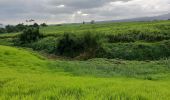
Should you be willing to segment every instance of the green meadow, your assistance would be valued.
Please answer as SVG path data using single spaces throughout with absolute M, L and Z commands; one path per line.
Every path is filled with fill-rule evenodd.
M 112 23 L 80 24 L 53 25 L 45 27 L 40 27 L 39 31 L 44 36 L 28 43 L 26 40 L 18 39 L 20 34 L 25 34 L 22 32 L 0 34 L 0 100 L 170 100 L 170 46 L 170 21 L 155 21 L 151 22 L 136 22 L 116 23 Z
M 103 59 L 93 59 L 86 61 L 67 61 L 53 60 L 49 60 L 43 57 L 36 53 L 29 50 L 19 49 L 12 47 L 4 46 L 0 46 L 0 94 L 0 100 L 19 100 L 17 99 L 25 100 L 38 100 L 36 99 L 43 100 L 49 99 L 50 100 L 87 100 L 95 100 L 93 99 L 102 100 L 170 100 L 170 85 L 169 87 L 170 81 L 169 77 L 170 67 L 170 63 L 169 59 L 165 60 L 155 61 L 150 62 L 134 61 L 123 61 Z

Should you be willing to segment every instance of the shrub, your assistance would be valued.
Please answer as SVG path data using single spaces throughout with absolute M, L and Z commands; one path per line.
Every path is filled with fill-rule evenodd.
M 59 55 L 71 57 L 73 57 L 77 56 L 80 52 L 81 51 L 83 50 L 83 46 L 81 45 L 81 41 L 78 41 L 81 39 L 79 39 L 75 36 L 68 34 L 70 33 L 65 33 L 62 38 L 62 39 L 59 40 L 56 54 L 60 53 L 59 54 Z
M 110 35 L 106 36 L 108 37 L 108 42 L 112 43 L 121 42 L 134 42 L 135 40 L 132 35 L 124 34 L 118 34 L 116 35 Z
M 6 31 L 4 28 L 0 28 L 0 34 L 3 33 L 7 32 Z
M 41 25 L 42 27 L 46 27 L 49 26 L 45 23 L 42 23 Z
M 104 58 L 102 57 L 107 58 L 112 58 L 110 59 L 116 58 L 130 60 L 157 60 L 161 58 L 165 58 L 170 56 L 170 42 L 169 40 L 165 40 L 167 41 L 163 41 L 158 43 L 111 43 L 113 44 L 109 43 L 103 45 L 103 46 L 97 54 L 97 57 Z
M 42 36 L 39 31 L 39 29 L 35 28 L 28 28 L 24 30 L 22 34 L 19 35 L 18 42 L 21 44 L 25 44 L 34 42 L 40 39 L 41 37 L 42 39 Z
M 36 23 L 35 23 L 31 26 L 35 28 L 39 28 L 39 25 Z
M 34 49 L 35 50 L 48 52 L 46 53 L 54 53 L 56 48 L 57 48 L 57 46 L 56 42 L 58 42 L 58 38 L 52 37 L 48 37 L 41 39 L 38 41 L 31 44 L 30 47 Z
M 7 25 L 5 28 L 7 32 L 8 33 L 17 32 L 17 30 L 15 26 L 11 25 Z
M 24 30 L 28 27 L 27 26 L 23 24 L 19 24 L 15 26 L 15 27 L 18 33 L 19 32 Z
M 101 45 L 99 41 L 99 39 L 95 34 L 94 36 L 91 32 L 87 32 L 81 36 L 77 37 L 79 36 L 68 34 L 69 33 L 64 34 L 63 38 L 59 40 L 57 50 L 56 54 L 57 53 L 59 53 L 59 55 L 67 56 L 69 57 L 73 57 L 80 56 L 82 54 L 87 54 L 82 56 L 86 57 L 84 58 L 88 57 L 86 58 L 94 57 L 95 55 L 95 53 L 100 46 Z
M 114 34 L 107 35 L 107 38 L 109 43 L 124 42 L 132 42 L 139 41 L 154 42 L 159 41 L 166 40 L 170 39 L 170 35 L 169 37 L 168 33 L 164 32 L 162 32 L 155 30 L 128 30 L 128 31 L 124 33 Z

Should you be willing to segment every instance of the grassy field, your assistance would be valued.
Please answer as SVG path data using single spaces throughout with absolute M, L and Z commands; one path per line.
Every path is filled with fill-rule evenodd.
M 105 23 L 87 24 L 71 24 L 51 25 L 47 27 L 41 27 L 40 29 L 41 33 L 42 33 L 48 36 L 49 35 L 55 35 L 57 36 L 63 34 L 65 32 L 70 32 L 78 34 L 84 33 L 82 32 L 86 31 L 92 31 L 99 32 L 105 34 L 111 34 L 128 33 L 129 30 L 134 30 L 150 32 L 160 32 L 165 31 L 162 33 L 166 33 L 164 32 L 169 31 L 170 23 L 170 21 L 152 21 L 150 22 L 128 22 L 110 23 Z M 4 34 L 0 35 L 0 38 L 4 38 L 5 37 L 9 38 L 14 37 L 20 33 L 13 33 L 11 34 Z
M 38 40 L 27 43 L 20 44 L 19 37 L 22 32 L 16 33 L 12 33 L 0 34 L 0 100 L 170 100 L 170 33 L 170 21 L 153 21 L 151 22 L 136 22 L 112 23 L 80 24 L 51 25 L 47 27 L 40 27 L 40 31 L 43 35 L 42 38 L 38 38 Z M 58 55 L 59 50 L 58 47 L 62 47 L 61 52 L 66 55 Z M 83 57 L 89 57 L 86 61 Z M 68 55 L 76 55 L 71 57 Z M 25 38 L 30 37 L 26 35 Z
M 86 25 L 80 24 L 60 25 L 56 25 L 45 27 L 43 27 L 40 29 L 42 33 L 47 34 L 63 34 L 65 32 L 72 32 L 78 34 L 79 34 L 85 31 L 95 31 L 100 32 L 106 34 L 112 34 L 125 33 L 129 30 L 133 30 L 136 29 L 134 30 L 149 31 L 161 31 L 163 29 L 169 29 L 170 25 L 170 21 L 155 21 L 151 22 L 127 22 L 121 23 L 123 22 L 119 23 L 106 23 L 90 24 L 84 24 Z
M 37 53 L 27 50 L 12 47 L 4 46 L 0 46 L 0 99 L 3 100 L 40 100 L 77 100 L 125 100 L 170 100 L 170 85 L 170 78 L 169 74 L 170 70 L 170 59 L 164 60 L 147 62 L 141 61 L 130 61 L 106 59 L 93 59 L 86 61 L 63 61 L 59 60 L 55 61 L 46 59 L 47 58 L 41 56 Z

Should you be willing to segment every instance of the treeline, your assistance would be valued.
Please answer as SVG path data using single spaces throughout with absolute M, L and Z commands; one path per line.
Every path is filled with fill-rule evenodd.
M 158 59 L 170 57 L 170 36 L 169 32 L 170 32 L 169 28 L 170 26 L 166 25 L 158 25 L 152 26 L 156 29 L 140 28 L 131 29 L 129 28 L 125 31 L 119 31 L 115 33 L 110 33 L 108 34 L 97 31 L 82 31 L 81 33 L 75 32 L 66 32 L 63 34 L 44 34 L 40 33 L 39 28 L 39 27 L 43 26 L 44 28 L 47 24 L 41 25 L 39 25 L 35 23 L 35 24 L 27 26 L 22 24 L 20 24 L 16 25 L 14 29 L 17 29 L 14 31 L 22 31 L 13 41 L 14 45 L 32 48 L 33 50 L 42 51 L 48 54 L 50 54 L 58 56 L 66 57 L 83 60 L 85 59 L 96 58 L 96 57 L 101 58 L 107 58 L 112 59 L 114 58 L 130 60 L 158 60 Z M 5 29 L 11 29 L 7 25 Z
M 169 35 L 164 34 L 162 38 L 158 33 L 146 34 L 136 31 L 131 31 L 131 34 L 121 35 L 122 34 L 113 35 L 115 36 L 109 35 L 105 35 L 97 32 L 87 31 L 80 35 L 73 33 L 68 32 L 64 34 L 57 37 L 55 36 L 44 36 L 40 33 L 38 28 L 34 27 L 30 27 L 30 28 L 25 29 L 22 34 L 19 34 L 17 38 L 15 40 L 15 45 L 19 46 L 23 46 L 32 48 L 35 50 L 39 51 L 43 51 L 47 53 L 52 54 L 59 56 L 74 58 L 79 59 L 88 59 L 97 57 L 102 58 L 108 58 L 112 59 L 115 58 L 133 60 L 156 60 L 162 58 L 170 57 L 170 42 Z M 146 40 L 143 42 L 136 42 L 139 40 Z M 158 42 L 153 42 L 153 41 L 157 41 Z M 137 37 L 135 38 L 132 37 Z
M 11 33 L 24 31 L 26 29 L 30 27 L 34 27 L 39 28 L 40 26 L 45 27 L 48 25 L 45 23 L 39 25 L 36 23 L 35 23 L 32 25 L 25 25 L 22 23 L 23 24 L 11 25 L 6 25 L 5 28 L 0 28 L 0 33 Z
M 42 36 L 44 35 L 40 33 L 38 28 L 34 27 L 31 27 L 26 29 L 21 33 L 23 34 L 19 34 L 17 38 L 14 40 L 14 44 L 17 46 L 24 46 L 32 48 L 35 50 L 41 50 L 48 52 L 46 53 L 51 53 L 56 55 L 68 57 L 74 58 L 80 56 L 81 59 L 88 59 L 96 56 L 97 49 L 98 50 L 101 46 L 101 44 L 99 35 L 96 35 L 90 32 L 91 31 L 86 32 L 82 35 L 74 35 L 71 33 L 65 33 L 63 36 L 59 37 L 48 37 Z

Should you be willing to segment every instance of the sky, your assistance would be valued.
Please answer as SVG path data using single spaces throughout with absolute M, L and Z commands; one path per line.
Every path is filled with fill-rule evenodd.
M 25 20 L 32 19 L 39 23 L 57 24 L 60 23 L 76 23 L 86 21 L 96 20 L 97 21 L 110 20 L 114 20 L 132 18 L 150 16 L 155 16 L 170 13 L 170 0 L 0 0 L 0 23 L 5 24 L 11 24 L 26 23 Z

